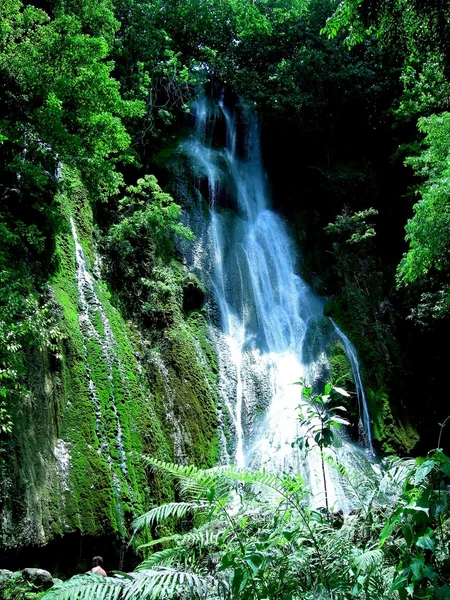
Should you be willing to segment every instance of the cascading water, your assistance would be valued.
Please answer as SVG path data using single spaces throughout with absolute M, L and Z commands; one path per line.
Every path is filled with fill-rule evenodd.
M 319 329 L 328 329 L 334 340 L 338 337 L 345 348 L 354 373 L 356 368 L 360 403 L 365 402 L 355 353 L 347 338 L 323 316 L 324 300 L 316 296 L 304 281 L 296 274 L 295 249 L 282 219 L 269 208 L 267 184 L 260 153 L 258 125 L 255 118 L 244 111 L 238 116 L 220 103 L 204 97 L 194 102 L 195 133 L 182 144 L 180 151 L 188 160 L 188 170 L 194 177 L 198 195 L 208 196 L 210 214 L 206 226 L 204 219 L 191 216 L 189 224 L 195 231 L 197 240 L 189 260 L 211 292 L 216 343 L 219 355 L 219 389 L 225 412 L 222 418 L 229 453 L 238 466 L 266 467 L 272 470 L 300 472 L 309 482 L 316 503 L 323 503 L 323 483 L 320 458 L 317 452 L 302 453 L 294 442 L 304 435 L 298 417 L 298 407 L 301 402 L 300 387 L 293 384 L 302 378 L 310 385 L 326 377 L 329 370 L 326 349 L 331 340 L 316 334 Z M 345 495 L 337 475 L 327 468 L 326 475 L 330 504 L 346 508 Z M 338 453 L 347 460 L 352 456 L 359 462 L 365 454 L 350 443 L 339 443 Z M 217 134 L 225 130 L 223 148 L 217 145 Z M 363 420 L 370 435 L 368 412 L 364 406 Z M 366 436 L 372 453 L 371 438 Z
M 114 370 L 115 362 L 120 372 L 122 365 L 118 359 L 116 345 L 111 325 L 95 290 L 94 281 L 87 268 L 83 249 L 78 239 L 76 228 L 72 218 L 70 224 L 75 247 L 76 273 L 80 310 L 78 319 L 80 330 L 83 340 L 83 349 L 90 393 L 95 408 L 96 420 L 96 432 L 99 443 L 98 451 L 104 458 L 111 474 L 112 488 L 116 501 L 118 526 L 120 535 L 124 538 L 125 530 L 121 498 L 121 483 L 118 475 L 115 471 L 111 454 L 117 454 L 119 458 L 120 477 L 127 487 L 129 492 L 127 477 L 128 470 L 127 461 L 122 438 L 122 428 L 116 405 L 114 385 Z M 108 369 L 109 405 L 114 417 L 115 439 L 115 449 L 110 448 L 110 440 L 105 424 L 108 420 L 104 412 L 89 365 L 87 344 L 91 341 L 95 342 L 96 346 L 101 349 L 104 361 Z M 102 335 L 98 331 L 95 325 L 96 318 L 100 318 Z
M 362 381 L 359 365 L 355 348 L 350 341 L 333 321 L 333 325 L 338 336 L 343 344 L 352 369 L 353 380 L 354 380 L 359 407 L 360 421 L 360 426 L 359 428 L 366 446 L 371 457 L 375 456 L 373 445 L 370 418 L 366 398 L 364 387 Z

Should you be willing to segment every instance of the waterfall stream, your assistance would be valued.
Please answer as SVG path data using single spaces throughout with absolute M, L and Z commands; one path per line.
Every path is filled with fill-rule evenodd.
M 96 422 L 96 433 L 99 445 L 98 451 L 107 463 L 111 476 L 112 489 L 116 502 L 117 518 L 120 536 L 124 537 L 125 531 L 123 512 L 121 501 L 121 479 L 128 486 L 127 475 L 128 471 L 126 454 L 123 443 L 122 427 L 116 405 L 114 379 L 114 367 L 122 370 L 111 325 L 96 291 L 94 281 L 87 268 L 84 252 L 79 240 L 74 222 L 71 217 L 70 224 L 75 247 L 76 273 L 80 310 L 78 319 L 80 331 L 82 336 L 86 370 L 91 398 L 95 408 Z M 107 428 L 108 419 L 105 413 L 106 407 L 102 404 L 90 366 L 88 345 L 91 341 L 100 349 L 104 363 L 107 369 L 107 381 L 106 385 L 109 391 L 108 406 L 114 416 L 113 425 L 115 432 L 115 448 L 110 448 L 110 439 Z M 112 459 L 112 454 L 118 454 L 119 473 L 115 473 L 115 466 Z M 97 319 L 101 322 L 101 327 L 95 324 Z
M 368 449 L 369 455 L 373 457 L 375 455 L 373 447 L 370 419 L 365 392 L 359 367 L 356 351 L 350 341 L 333 321 L 333 325 L 337 333 L 345 348 L 351 367 L 357 395 L 360 418 L 360 430 L 362 433 L 363 440 Z
M 299 423 L 298 408 L 301 403 L 301 387 L 294 384 L 302 378 L 309 386 L 328 377 L 329 367 L 326 351 L 331 341 L 339 340 L 345 349 L 355 379 L 368 454 L 373 454 L 369 417 L 355 350 L 346 337 L 323 313 L 324 303 L 297 274 L 296 250 L 283 219 L 270 209 L 268 185 L 262 164 L 257 120 L 247 111 L 229 110 L 224 103 L 202 97 L 193 104 L 192 110 L 195 121 L 195 132 L 181 145 L 180 152 L 187 160 L 188 179 L 194 180 L 197 195 L 207 199 L 210 209 L 209 218 L 191 216 L 189 224 L 197 235 L 194 247 L 187 259 L 210 291 L 210 314 L 219 356 L 219 391 L 224 409 L 222 420 L 223 436 L 227 441 L 227 453 L 238 466 L 265 467 L 272 470 L 300 472 L 308 482 L 315 502 L 323 504 L 323 483 L 319 452 L 301 452 L 295 441 L 306 434 Z M 329 467 L 326 473 L 330 504 L 345 508 L 345 494 L 337 474 Z M 337 442 L 338 459 L 363 461 L 366 453 L 344 437 Z M 180 183 L 180 194 L 187 195 L 188 183 Z

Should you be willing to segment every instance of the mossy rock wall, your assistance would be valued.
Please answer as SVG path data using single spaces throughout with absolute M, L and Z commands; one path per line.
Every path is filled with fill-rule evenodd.
M 147 473 L 140 458 L 145 452 L 166 460 L 176 459 L 207 466 L 217 460 L 216 400 L 212 386 L 214 356 L 207 342 L 197 342 L 196 334 L 204 335 L 206 324 L 201 314 L 185 320 L 181 310 L 169 329 L 161 333 L 158 347 L 148 348 L 145 335 L 114 306 L 107 286 L 100 277 L 94 243 L 95 233 L 91 209 L 85 193 L 74 174 L 66 171 L 64 191 L 60 196 L 60 208 L 66 225 L 57 238 L 58 267 L 49 287 L 59 325 L 64 335 L 58 355 L 33 351 L 29 358 L 28 393 L 18 408 L 3 470 L 8 476 L 3 483 L 2 550 L 45 544 L 56 536 L 78 531 L 85 535 L 114 535 L 120 540 L 128 539 L 132 519 L 150 506 L 174 496 L 170 482 Z M 70 223 L 72 218 L 84 261 L 86 284 L 79 283 L 80 267 Z
M 402 403 L 392 393 L 396 376 L 395 362 L 398 362 L 398 345 L 388 327 L 384 327 L 377 319 L 372 305 L 373 299 L 353 286 L 349 286 L 326 304 L 325 314 L 331 317 L 346 333 L 358 352 L 362 377 L 366 393 L 368 408 L 371 419 L 373 437 L 377 451 L 383 454 L 402 454 L 409 453 L 419 440 L 418 432 L 409 420 L 407 412 Z M 332 364 L 337 374 L 343 370 L 332 357 Z

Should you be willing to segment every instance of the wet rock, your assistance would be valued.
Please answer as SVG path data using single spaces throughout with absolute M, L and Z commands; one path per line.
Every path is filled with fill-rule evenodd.
M 22 575 L 25 580 L 31 583 L 39 589 L 46 590 L 53 586 L 54 582 L 51 574 L 47 571 L 42 569 L 34 568 L 26 568 L 22 570 Z
M 203 305 L 205 301 L 205 291 L 202 285 L 194 275 L 191 274 L 183 280 L 183 308 L 186 312 L 197 309 L 200 309 Z

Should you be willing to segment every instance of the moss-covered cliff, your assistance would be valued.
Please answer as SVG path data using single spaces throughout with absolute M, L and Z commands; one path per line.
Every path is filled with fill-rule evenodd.
M 76 531 L 85 535 L 112 536 L 119 540 L 127 539 L 131 520 L 145 508 L 174 494 L 170 484 L 157 476 L 148 476 L 139 458 L 145 452 L 167 460 L 192 461 L 207 467 L 218 459 L 216 399 L 212 384 L 215 376 L 215 354 L 208 341 L 205 321 L 200 307 L 187 316 L 182 307 L 182 296 L 173 298 L 171 326 L 153 334 L 124 318 L 100 273 L 100 260 L 96 250 L 96 230 L 88 197 L 75 173 L 66 168 L 58 205 L 64 223 L 56 241 L 57 268 L 47 288 L 62 336 L 57 352 L 34 350 L 27 358 L 27 395 L 22 399 L 15 415 L 13 431 L 7 442 L 3 470 L 4 475 L 1 538 L 3 550 L 45 544 L 54 537 Z M 174 262 L 174 268 L 183 273 L 183 266 Z

